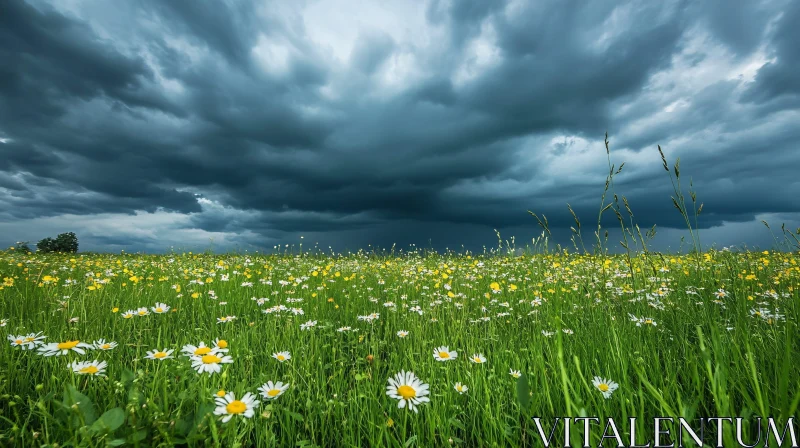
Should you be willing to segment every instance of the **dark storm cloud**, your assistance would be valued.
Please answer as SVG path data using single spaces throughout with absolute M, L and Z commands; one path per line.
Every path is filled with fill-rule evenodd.
M 352 23 L 310 22 L 303 12 L 316 4 L 301 2 L 290 8 L 252 1 L 216 3 L 140 1 L 113 8 L 89 0 L 75 11 L 47 1 L 4 2 L 0 16 L 0 108 L 0 221 L 21 223 L 45 217 L 126 215 L 142 221 L 141 211 L 169 221 L 169 227 L 225 236 L 227 243 L 267 246 L 305 234 L 324 245 L 334 243 L 348 247 L 436 241 L 436 245 L 493 243 L 493 228 L 538 231 L 527 209 L 546 215 L 559 232 L 573 224 L 565 204 L 569 202 L 587 226 L 595 220 L 607 168 L 601 137 L 610 131 L 614 163 L 627 162 L 614 191 L 627 197 L 641 226 L 680 227 L 684 222 L 672 207 L 670 185 L 655 147 L 661 143 L 672 160 L 680 155 L 685 177 L 691 175 L 705 208 L 699 224 L 706 228 L 753 221 L 758 215 L 800 212 L 796 178 L 800 85 L 796 83 L 798 2 L 741 2 L 735 9 L 724 2 L 444 2 L 408 3 L 385 30 L 364 25 L 377 21 L 367 15 Z M 101 235 L 94 229 L 94 244 L 155 249 L 154 236 Z M 329 25 L 335 29 L 320 40 L 314 33 Z

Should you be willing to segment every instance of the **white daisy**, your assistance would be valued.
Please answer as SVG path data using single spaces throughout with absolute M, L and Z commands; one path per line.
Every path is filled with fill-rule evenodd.
M 433 357 L 438 361 L 448 361 L 457 358 L 457 352 L 454 350 L 450 351 L 448 346 L 441 346 L 433 350 Z
M 43 344 L 42 340 L 46 339 L 46 336 L 43 336 L 41 332 L 36 333 L 30 333 L 27 335 L 18 335 L 16 336 L 12 335 L 8 335 L 7 337 L 13 347 L 19 347 L 23 350 L 32 350 L 38 346 Z
M 105 370 L 108 364 L 104 361 L 100 362 L 100 361 L 95 360 L 93 361 L 85 361 L 77 362 L 79 361 L 72 362 L 69 366 L 75 374 L 94 376 L 104 376 Z
M 289 388 L 290 384 L 284 384 L 280 381 L 273 383 L 272 381 L 268 381 L 268 382 L 264 384 L 258 389 L 263 397 L 268 400 L 273 400 L 281 395 Z
M 156 303 L 154 307 L 151 308 L 152 312 L 159 314 L 166 313 L 171 309 L 171 307 L 163 303 Z
M 302 324 L 301 325 L 301 330 L 307 330 L 312 328 L 316 326 L 317 325 L 317 321 L 315 320 L 313 321 L 307 321 L 306 323 Z
M 521 373 L 519 370 L 515 370 L 511 369 L 510 370 L 509 374 L 513 377 L 517 379 L 521 377 Z
M 217 323 L 219 324 L 223 323 L 227 323 L 231 322 L 236 319 L 236 316 L 225 316 L 223 317 L 217 318 Z
M 291 357 L 290 352 L 286 351 L 282 351 L 284 352 L 279 352 L 273 353 L 272 357 L 279 361 L 279 362 L 283 362 L 288 360 L 292 358 Z
M 417 407 L 422 403 L 431 401 L 425 396 L 429 394 L 429 385 L 424 383 L 411 372 L 402 371 L 388 380 L 389 386 L 387 386 L 387 395 L 395 399 L 399 399 L 398 408 L 407 408 L 418 413 Z
M 184 345 L 181 350 L 184 356 L 190 357 L 197 356 L 203 356 L 210 353 L 214 352 L 215 353 L 221 351 L 227 352 L 227 350 L 216 349 L 216 347 L 210 347 L 205 344 L 205 342 L 201 341 L 198 346 L 196 346 L 189 344 Z
M 213 342 L 213 343 L 215 350 L 225 352 L 229 351 L 228 350 L 228 342 L 225 340 L 217 338 Z
M 157 360 L 163 361 L 164 359 L 168 359 L 172 358 L 172 353 L 175 351 L 171 349 L 158 350 L 157 349 L 146 352 L 146 359 Z
M 457 382 L 456 384 L 455 382 L 454 388 L 459 394 L 463 394 L 468 391 L 468 387 L 459 382 Z
M 612 394 L 619 386 L 618 384 L 610 380 L 595 376 L 593 379 L 592 383 L 603 395 L 606 399 L 610 398 Z
M 137 313 L 133 310 L 128 310 L 121 314 L 121 317 L 125 319 L 129 319 L 135 316 L 136 314 Z
M 145 307 L 139 307 L 135 312 L 136 315 L 139 316 L 146 316 L 150 314 L 150 311 Z
M 247 393 L 238 401 L 233 392 L 229 392 L 222 397 L 216 397 L 215 400 L 217 406 L 214 411 L 214 415 L 222 416 L 221 421 L 226 424 L 229 421 L 236 415 L 240 415 L 246 418 L 252 418 L 254 414 L 254 409 L 258 407 L 260 403 L 252 393 Z
M 117 347 L 118 343 L 111 341 L 107 341 L 103 339 L 100 339 L 95 341 L 92 345 L 94 349 L 106 351 L 111 350 Z
M 478 364 L 487 362 L 486 361 L 486 357 L 485 359 L 484 355 L 479 353 L 480 354 L 473 354 L 471 358 L 471 360 L 472 362 Z
M 409 332 L 404 330 L 402 330 L 397 332 L 397 336 L 401 338 L 404 338 L 408 336 Z
M 215 351 L 202 356 L 191 356 L 192 366 L 198 373 L 207 373 L 212 374 L 221 372 L 221 364 L 233 362 L 233 358 L 227 355 L 219 356 Z
M 56 356 L 65 355 L 72 351 L 74 351 L 80 354 L 85 354 L 85 349 L 90 349 L 93 347 L 86 343 L 81 342 L 78 340 L 72 340 L 59 343 L 52 343 L 42 344 L 38 349 L 39 353 L 45 356 Z

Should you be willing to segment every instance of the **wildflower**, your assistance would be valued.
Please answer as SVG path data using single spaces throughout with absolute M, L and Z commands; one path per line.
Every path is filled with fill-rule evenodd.
M 516 379 L 520 378 L 521 377 L 521 373 L 519 370 L 515 370 L 511 369 L 510 370 L 509 374 Z
M 404 338 L 408 336 L 409 332 L 404 330 L 402 330 L 397 332 L 397 336 L 401 338 Z
M 281 395 L 288 389 L 290 384 L 285 384 L 279 381 L 274 383 L 272 381 L 268 381 L 259 388 L 263 397 L 268 400 L 273 400 Z
M 486 362 L 486 358 L 482 354 L 478 353 L 480 354 L 473 354 L 471 358 L 471 360 L 472 362 L 477 364 L 484 363 Z
M 302 324 L 301 325 L 301 330 L 307 330 L 312 328 L 316 326 L 317 325 L 317 321 L 315 320 L 313 321 L 307 321 L 306 323 Z
M 351 330 L 351 327 L 347 326 L 345 326 L 337 329 L 337 332 L 342 332 L 340 333 L 346 332 Z
M 0 327 L 4 327 L 7 326 L 8 320 L 9 319 L 0 319 Z
M 213 342 L 215 348 L 219 351 L 227 351 L 228 343 L 226 340 L 221 339 L 217 338 Z
M 235 316 L 225 316 L 223 317 L 217 318 L 217 322 L 218 324 L 231 322 L 237 317 Z
M 407 408 L 418 413 L 417 407 L 422 403 L 431 401 L 425 396 L 429 394 L 429 385 L 424 383 L 411 372 L 402 371 L 388 380 L 389 386 L 387 386 L 387 395 L 395 399 L 399 399 L 398 408 Z
M 81 342 L 78 340 L 72 340 L 59 343 L 50 343 L 41 345 L 38 350 L 41 355 L 48 356 L 59 356 L 68 354 L 70 351 L 74 351 L 80 354 L 85 354 L 85 349 L 92 349 L 91 345 Z
M 254 414 L 254 409 L 258 407 L 260 403 L 252 393 L 247 393 L 238 401 L 233 392 L 229 392 L 222 397 L 216 397 L 215 400 L 217 406 L 214 411 L 214 415 L 222 416 L 221 421 L 226 424 L 229 421 L 236 415 L 240 415 L 246 418 L 251 418 Z
M 189 344 L 183 346 L 181 350 L 185 356 L 191 357 L 198 356 L 203 356 L 213 352 L 217 352 L 220 350 L 214 350 L 216 349 L 205 345 L 205 343 L 201 341 L 198 346 L 196 346 Z
M 458 357 L 456 350 L 450 351 L 448 346 L 441 346 L 433 350 L 433 357 L 438 361 L 445 361 L 452 360 Z
M 729 294 L 724 289 L 720 288 L 713 294 L 718 298 L 724 298 Z
M 215 351 L 202 356 L 191 356 L 192 366 L 198 373 L 207 373 L 211 374 L 220 372 L 221 368 L 220 364 L 233 362 L 233 358 L 225 355 L 219 356 Z
M 463 394 L 468 391 L 468 387 L 466 385 L 462 385 L 460 382 L 456 382 L 458 383 L 455 383 L 454 388 L 459 394 Z
M 140 316 L 145 316 L 150 314 L 150 311 L 145 307 L 140 307 L 135 311 L 136 315 Z
M 136 312 L 133 310 L 128 310 L 122 314 L 121 317 L 127 319 L 129 319 L 135 316 Z
M 282 351 L 284 352 L 279 352 L 273 353 L 272 357 L 279 361 L 279 362 L 283 362 L 288 360 L 292 358 L 291 357 L 290 352 L 286 351 Z
M 160 314 L 168 312 L 170 310 L 169 306 L 163 303 L 156 303 L 155 307 L 152 307 L 151 310 L 155 313 L 156 313 Z
M 31 333 L 25 336 L 19 335 L 20 336 L 8 335 L 7 337 L 13 347 L 19 347 L 23 350 L 29 350 L 33 349 L 44 343 L 41 341 L 47 337 L 42 335 L 41 331 L 38 333 Z
M 595 376 L 592 382 L 595 387 L 601 392 L 606 399 L 610 398 L 612 394 L 619 386 L 618 384 L 610 380 Z
M 97 376 L 104 376 L 105 371 L 107 364 L 105 361 L 100 362 L 96 360 L 92 361 L 82 361 L 80 362 L 76 361 L 71 363 L 70 366 L 74 373 L 82 375 Z
M 92 345 L 94 349 L 101 350 L 105 351 L 114 349 L 118 344 L 115 342 L 108 342 L 103 339 L 100 339 L 95 341 Z
M 153 350 L 146 352 L 146 359 L 157 360 L 163 361 L 164 359 L 168 359 L 172 358 L 172 354 L 174 350 L 170 349 L 171 350 L 164 349 L 163 351 Z

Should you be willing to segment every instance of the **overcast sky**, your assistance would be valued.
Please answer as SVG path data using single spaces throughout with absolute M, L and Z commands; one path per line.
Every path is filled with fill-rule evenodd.
M 671 186 L 656 148 L 659 143 L 670 160 L 681 157 L 681 177 L 692 180 L 704 207 L 701 221 L 703 244 L 771 246 L 772 238 L 760 220 L 797 229 L 800 220 L 800 0 L 616 1 L 542 1 L 336 0 L 314 1 L 12 0 L 0 2 L 0 246 L 74 230 L 84 250 L 161 252 L 172 248 L 257 249 L 296 243 L 353 249 L 396 244 L 475 249 L 496 244 L 495 228 L 521 245 L 541 232 L 527 210 L 546 215 L 558 239 L 565 243 L 572 220 L 565 204 L 570 203 L 582 220 L 588 237 L 595 224 L 608 165 L 602 139 L 608 130 L 614 164 L 627 163 L 615 182 L 616 192 L 627 197 L 642 229 L 658 224 L 660 248 L 678 248 L 683 221 L 670 200 Z

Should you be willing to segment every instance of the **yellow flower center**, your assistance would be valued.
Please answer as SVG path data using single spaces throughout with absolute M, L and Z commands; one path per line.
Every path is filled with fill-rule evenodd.
M 101 346 L 101 349 L 106 350 L 110 349 L 111 347 L 111 345 L 107 343 Z
M 204 355 L 201 359 L 204 364 L 215 364 L 221 362 L 221 358 L 213 354 Z
M 23 344 L 23 341 L 20 339 L 16 339 L 15 342 L 18 346 L 19 345 Z
M 30 342 L 34 341 L 35 338 L 31 337 L 27 337 L 23 340 L 25 340 L 25 342 Z
M 609 386 L 606 384 L 604 383 L 597 386 L 600 391 L 602 392 L 606 392 L 609 390 Z
M 167 354 L 166 352 L 158 352 L 154 354 L 153 357 L 159 359 L 164 358 L 168 355 Z
M 79 344 L 79 340 L 73 340 L 75 341 L 71 341 L 63 342 L 58 344 L 57 347 L 60 350 L 69 350 L 75 347 Z
M 282 355 L 278 355 L 277 358 L 280 361 L 284 361 L 286 359 L 285 356 Z
M 80 373 L 85 374 L 94 374 L 98 373 L 99 369 L 95 366 L 94 365 L 90 365 L 79 370 Z
M 480 363 L 483 361 L 480 358 L 476 357 L 472 359 L 475 361 L 473 362 Z
M 122 316 L 126 319 L 128 319 L 132 318 L 133 315 L 131 314 L 126 314 Z
M 225 391 L 223 390 L 219 390 L 216 394 L 217 397 L 224 397 L 225 393 Z
M 137 313 L 140 315 L 146 315 L 147 312 L 144 310 L 142 310 Z
M 198 347 L 194 352 L 194 354 L 200 356 L 205 355 L 211 352 L 211 348 L 209 347 Z
M 443 352 L 439 352 L 439 357 L 442 358 L 450 358 L 450 356 L 448 352 L 447 352 L 441 351 Z
M 230 414 L 240 414 L 244 413 L 247 409 L 246 404 L 239 400 L 235 400 L 226 405 L 226 411 Z
M 410 386 L 406 385 L 401 385 L 397 390 L 398 394 L 404 398 L 404 399 L 408 399 L 412 398 L 416 396 L 416 392 L 414 388 Z
M 161 313 L 163 313 L 164 310 L 162 309 L 164 308 L 158 307 L 156 308 L 156 312 Z
M 220 348 L 224 348 L 223 349 L 228 347 L 228 345 L 227 341 L 223 340 L 219 340 L 216 345 Z
M 280 394 L 280 389 L 272 389 L 267 392 L 267 396 L 274 397 Z

